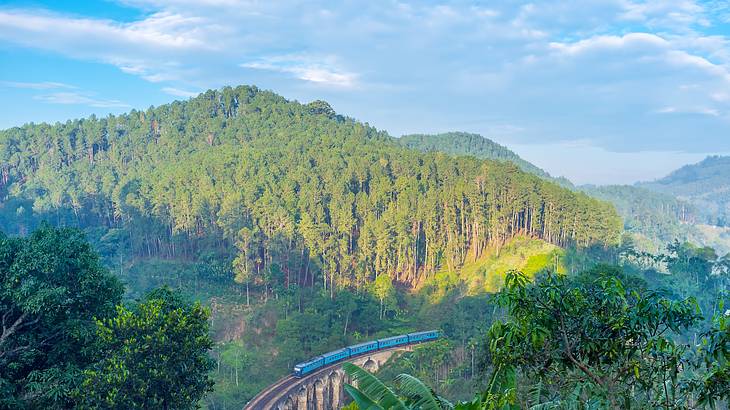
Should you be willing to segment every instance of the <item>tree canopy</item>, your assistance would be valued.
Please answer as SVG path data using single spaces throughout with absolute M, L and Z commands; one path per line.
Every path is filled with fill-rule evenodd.
M 0 132 L 0 163 L 4 176 L 0 183 L 0 194 L 5 196 L 0 215 L 33 214 L 63 224 L 106 227 L 109 231 L 120 230 L 125 234 L 102 236 L 109 253 L 124 251 L 132 255 L 195 259 L 208 251 L 236 256 L 236 271 L 242 283 L 261 285 L 266 294 L 278 288 L 318 283 L 331 293 L 342 286 L 362 286 L 383 272 L 399 282 L 415 284 L 442 265 L 457 266 L 520 233 L 561 245 L 602 246 L 618 242 L 622 222 L 611 206 L 525 173 L 510 163 L 419 152 L 404 148 L 391 137 L 367 125 L 335 114 L 329 105 L 321 101 L 304 105 L 256 88 L 243 86 L 202 93 L 198 98 L 122 115 L 46 124 L 31 124 Z M 13 228 L 24 231 L 27 219 L 14 218 Z
M 77 394 L 82 408 L 127 409 L 188 409 L 197 408 L 197 404 L 207 392 L 212 390 L 213 382 L 208 375 L 214 364 L 207 352 L 212 348 L 213 343 L 208 333 L 208 322 L 209 312 L 198 303 L 190 304 L 169 289 L 163 288 L 150 293 L 142 302 L 133 304 L 130 308 L 119 306 L 115 317 L 98 322 L 97 334 L 99 346 L 97 353 L 98 361 L 83 372 L 84 379 Z
M 694 299 L 675 300 L 650 288 L 640 279 L 624 274 L 620 268 L 600 265 L 578 276 L 570 277 L 548 273 L 533 284 L 518 272 L 511 272 L 498 298 L 509 313 L 505 320 L 495 322 L 488 334 L 485 367 L 489 374 L 489 388 L 484 397 L 493 400 L 506 398 L 509 403 L 543 403 L 620 408 L 642 407 L 673 409 L 692 407 L 693 403 L 708 403 L 713 400 L 729 398 L 726 390 L 722 394 L 715 388 L 720 380 L 727 380 L 727 352 L 721 325 L 703 343 L 712 354 L 697 350 L 684 339 L 687 330 L 701 322 L 702 317 Z M 696 357 L 704 357 L 708 364 L 698 362 Z M 537 386 L 535 391 L 525 386 Z
M 92 362 L 95 343 L 95 318 L 110 318 L 115 314 L 115 307 L 121 300 L 123 289 L 118 280 L 100 265 L 98 257 L 77 229 L 55 229 L 45 225 L 26 238 L 9 238 L 0 233 L 0 315 L 2 319 L 2 333 L 0 337 L 0 407 L 12 408 L 65 407 L 70 403 L 69 392 L 79 378 L 82 370 Z

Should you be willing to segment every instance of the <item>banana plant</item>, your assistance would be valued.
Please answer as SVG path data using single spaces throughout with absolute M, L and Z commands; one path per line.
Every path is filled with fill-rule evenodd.
M 358 387 L 349 384 L 344 387 L 346 391 L 357 405 L 359 410 L 478 410 L 482 408 L 479 402 L 453 404 L 438 395 L 429 387 L 416 377 L 406 374 L 401 374 L 397 376 L 394 383 L 397 391 L 389 387 L 375 376 L 363 369 L 351 363 L 344 363 L 343 368 Z

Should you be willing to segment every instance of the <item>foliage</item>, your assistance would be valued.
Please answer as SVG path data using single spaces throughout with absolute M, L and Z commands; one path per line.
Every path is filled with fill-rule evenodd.
M 603 400 L 604 404 L 612 408 L 626 407 L 633 402 L 644 402 L 654 406 L 668 408 L 682 407 L 687 399 L 680 378 L 682 368 L 687 365 L 686 346 L 676 342 L 674 337 L 700 320 L 694 300 L 673 301 L 650 289 L 641 281 L 623 274 L 619 268 L 600 266 L 574 278 L 548 273 L 531 285 L 524 273 L 510 272 L 499 300 L 509 313 L 508 320 L 495 322 L 488 335 L 488 360 L 485 366 L 490 368 L 492 377 L 500 382 L 492 393 L 513 394 L 513 402 L 518 401 L 516 371 L 532 380 L 541 380 L 552 394 L 565 398 L 578 389 L 583 400 Z
M 407 374 L 399 374 L 394 381 L 397 388 L 397 393 L 377 377 L 363 369 L 351 363 L 344 363 L 343 368 L 353 381 L 357 384 L 357 388 L 349 384 L 345 386 L 345 390 L 353 399 L 359 409 L 406 410 L 410 409 L 429 410 L 456 409 L 466 410 L 466 407 L 459 405 L 455 406 L 444 398 L 439 396 L 429 387 L 417 378 Z
M 460 267 L 471 253 L 478 256 L 489 246 L 500 246 L 518 233 L 537 237 L 557 245 L 602 246 L 617 242 L 622 223 L 611 206 L 524 173 L 512 164 L 409 150 L 386 134 L 364 124 L 336 115 L 324 101 L 303 105 L 251 86 L 205 92 L 196 98 L 118 116 L 94 117 L 55 124 L 31 124 L 0 132 L 0 150 L 2 219 L 18 213 L 32 215 L 28 223 L 43 217 L 56 223 L 109 230 L 98 237 L 107 257 L 122 264 L 137 257 L 195 260 L 212 253 L 231 264 L 231 277 L 271 298 L 293 286 L 320 286 L 333 296 L 339 288 L 366 286 L 382 273 L 399 283 L 414 285 L 443 266 Z M 24 216 L 14 226 L 19 232 L 27 229 Z
M 656 250 L 657 246 L 679 239 L 685 239 L 698 236 L 695 228 L 692 224 L 696 219 L 696 210 L 692 204 L 668 194 L 652 191 L 647 188 L 625 185 L 596 186 L 589 185 L 578 188 L 582 191 L 595 198 L 611 202 L 624 220 L 624 228 L 627 233 L 648 239 L 647 250 Z
M 493 402 L 485 402 L 479 395 L 470 401 L 453 404 L 438 394 L 431 388 L 419 379 L 406 373 L 399 374 L 394 380 L 395 389 L 389 387 L 378 377 L 351 363 L 344 363 L 343 367 L 347 374 L 357 383 L 358 387 L 347 384 L 344 389 L 354 401 L 344 409 L 399 410 L 483 410 L 500 408 Z
M 524 171 L 542 177 L 549 178 L 549 174 L 531 163 L 523 159 L 506 147 L 480 135 L 461 132 L 448 132 L 434 135 L 416 134 L 405 135 L 399 138 L 398 142 L 407 147 L 427 152 L 437 151 L 455 155 L 470 155 L 479 158 L 512 162 Z
M 351 385 L 346 385 L 345 389 L 357 403 L 360 409 L 374 408 L 400 410 L 406 410 L 407 408 L 405 404 L 398 395 L 375 376 L 363 369 L 351 363 L 344 363 L 343 368 L 348 375 L 358 387 L 356 388 Z
M 396 298 L 395 296 L 396 292 L 391 279 L 387 274 L 382 274 L 377 277 L 373 283 L 373 294 L 377 297 L 380 302 L 380 312 L 379 316 L 381 320 L 389 310 L 393 310 L 396 303 Z
M 79 377 L 81 370 L 93 360 L 95 329 L 94 317 L 109 318 L 114 314 L 114 306 L 121 301 L 122 285 L 100 264 L 97 256 L 78 229 L 56 229 L 44 224 L 27 238 L 9 238 L 0 233 L 0 315 L 2 319 L 2 333 L 0 337 L 0 407 L 15 408 L 68 407 L 71 402 L 69 394 Z
M 704 371 L 699 374 L 697 382 L 699 393 L 699 403 L 708 404 L 714 408 L 719 401 L 730 402 L 730 310 L 724 310 L 727 295 L 719 304 L 717 313 L 713 319 L 713 325 L 704 335 L 700 346 L 699 357 Z
M 145 299 L 129 308 L 118 306 L 116 317 L 99 321 L 97 333 L 100 346 L 99 361 L 84 372 L 84 379 L 77 394 L 83 408 L 111 408 L 122 409 L 145 408 L 179 409 L 194 408 L 203 395 L 212 389 L 213 383 L 208 374 L 214 365 L 206 352 L 213 347 L 208 332 L 208 311 L 198 304 L 190 305 L 169 289 L 163 288 L 150 293 Z

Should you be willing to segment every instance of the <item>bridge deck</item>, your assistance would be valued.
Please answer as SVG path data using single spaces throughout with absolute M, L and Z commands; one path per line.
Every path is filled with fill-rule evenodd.
M 301 378 L 296 378 L 291 375 L 284 377 L 254 397 L 244 408 L 244 410 L 267 410 L 272 409 L 274 404 L 297 386 L 308 383 L 311 380 L 316 380 L 321 374 L 339 367 L 345 362 L 349 362 L 355 359 L 364 358 L 385 352 L 390 352 L 402 350 L 410 350 L 415 344 L 401 345 L 375 351 L 366 352 L 361 354 L 349 357 L 348 359 L 325 366 L 306 376 Z

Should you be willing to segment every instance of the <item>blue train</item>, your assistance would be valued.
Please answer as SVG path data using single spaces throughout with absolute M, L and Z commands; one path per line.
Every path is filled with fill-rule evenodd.
M 322 367 L 351 357 L 360 355 L 369 352 L 401 345 L 414 344 L 437 339 L 440 335 L 438 330 L 430 330 L 385 338 L 350 346 L 321 355 L 304 362 L 294 365 L 293 372 L 294 376 L 300 378 Z

